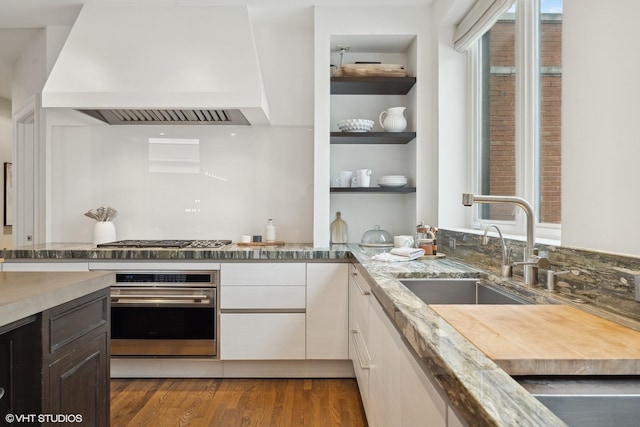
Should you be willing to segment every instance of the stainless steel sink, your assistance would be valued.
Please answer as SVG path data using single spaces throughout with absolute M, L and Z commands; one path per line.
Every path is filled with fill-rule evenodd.
M 640 425 L 640 377 L 631 376 L 629 377 L 550 377 L 538 378 L 530 377 L 514 378 L 528 391 L 569 426 L 590 427 L 635 427 Z
M 428 304 L 530 304 L 531 302 L 502 290 L 488 285 L 479 283 L 477 279 L 408 279 L 400 281 L 419 298 Z

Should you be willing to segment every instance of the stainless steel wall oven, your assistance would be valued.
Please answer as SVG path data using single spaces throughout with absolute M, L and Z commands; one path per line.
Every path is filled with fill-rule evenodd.
M 218 344 L 217 335 L 218 323 L 217 302 L 217 293 L 219 281 L 219 271 L 130 271 L 116 273 L 116 285 L 111 288 L 111 352 L 113 356 L 200 357 L 204 356 L 213 357 L 217 355 Z

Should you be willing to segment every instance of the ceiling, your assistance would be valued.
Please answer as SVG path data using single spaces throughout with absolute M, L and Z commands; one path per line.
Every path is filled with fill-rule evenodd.
M 338 6 L 379 5 L 387 4 L 419 5 L 430 4 L 434 0 L 0 0 L 0 98 L 11 99 L 11 73 L 12 65 L 41 28 L 53 25 L 72 25 L 79 13 L 83 4 L 100 2 L 109 3 L 137 3 L 158 4 L 163 2 L 173 4 L 249 5 L 251 8 L 274 9 L 278 7 L 307 8 L 313 5 L 329 6 L 334 5 Z

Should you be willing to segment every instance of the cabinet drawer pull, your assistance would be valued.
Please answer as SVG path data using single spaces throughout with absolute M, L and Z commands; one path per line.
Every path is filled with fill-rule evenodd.
M 369 370 L 370 368 L 369 364 L 367 363 L 363 363 L 363 359 L 360 352 L 358 345 L 357 339 L 358 331 L 356 330 L 351 330 L 352 338 L 357 359 L 361 369 L 365 370 Z
M 256 308 L 244 308 L 242 309 L 221 309 L 220 312 L 222 314 L 302 314 L 306 313 L 306 309 L 303 308 L 299 309 L 280 309 L 270 308 L 266 309 Z
M 357 280 L 354 280 L 354 282 L 361 293 L 362 295 L 366 296 L 371 294 L 371 292 L 367 290 L 366 292 L 361 286 Z M 355 272 L 354 275 L 356 275 Z

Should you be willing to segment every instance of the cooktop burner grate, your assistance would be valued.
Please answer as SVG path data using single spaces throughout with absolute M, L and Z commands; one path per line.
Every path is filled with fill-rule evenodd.
M 178 249 L 187 248 L 219 248 L 231 244 L 231 240 L 123 240 L 119 241 L 109 242 L 96 245 L 99 248 L 174 248 Z

